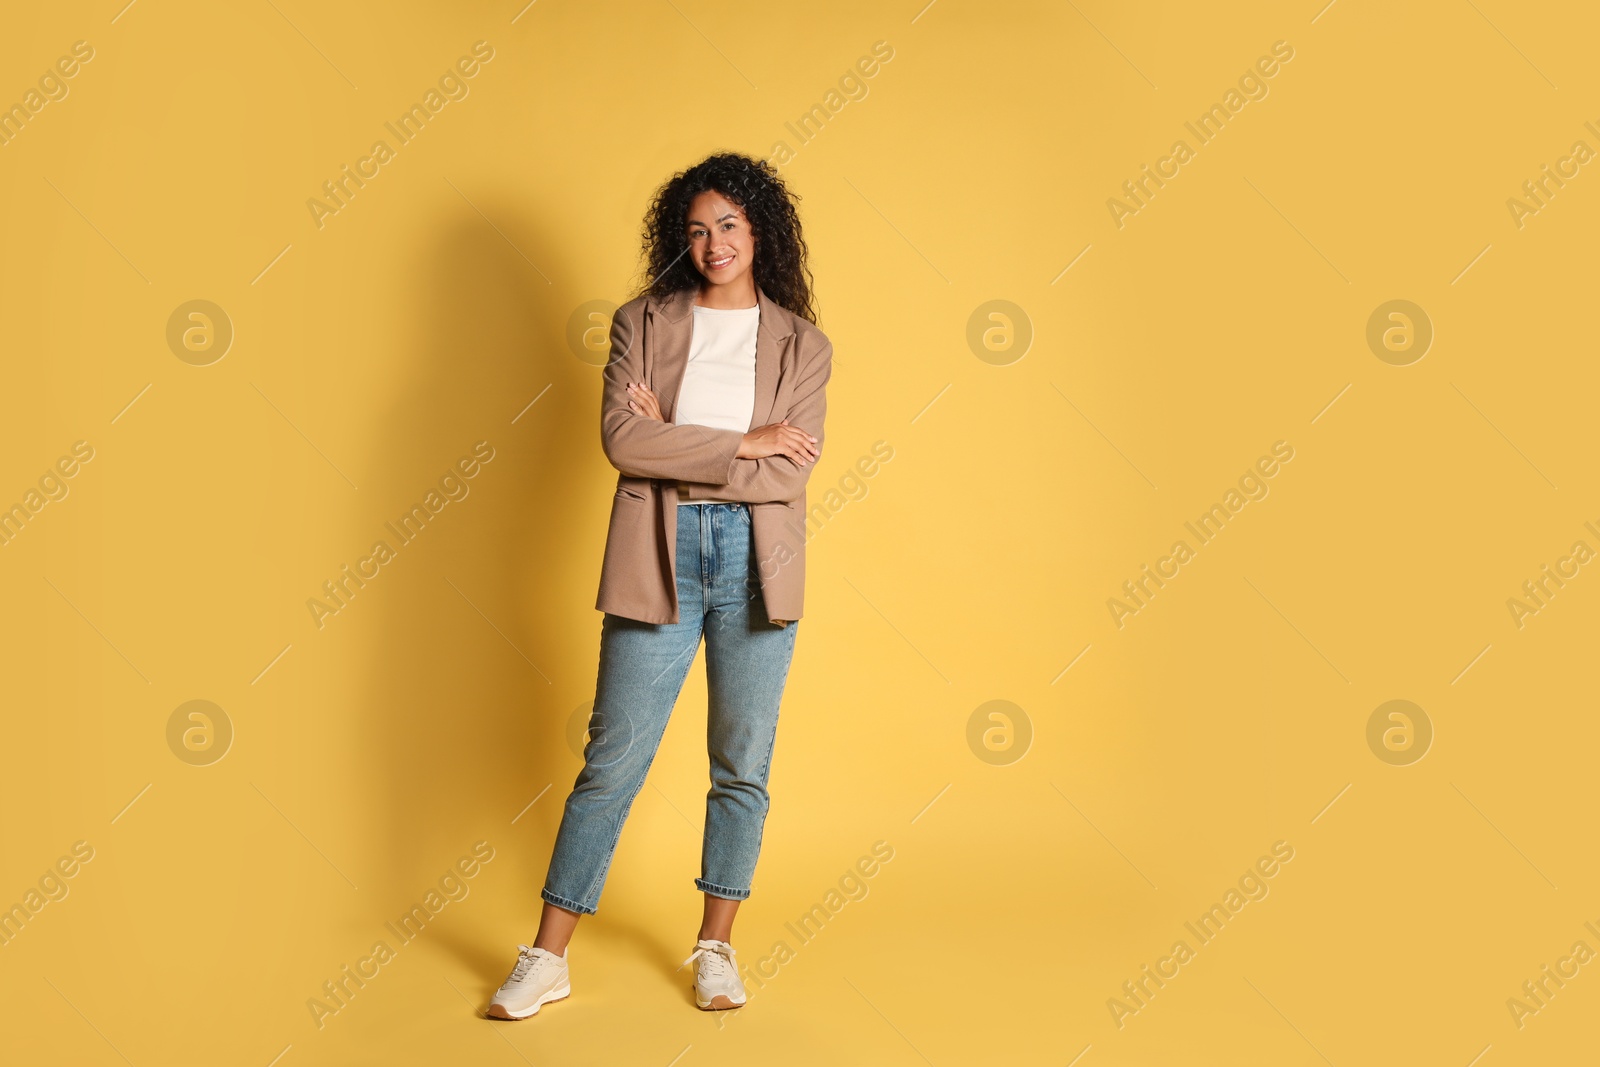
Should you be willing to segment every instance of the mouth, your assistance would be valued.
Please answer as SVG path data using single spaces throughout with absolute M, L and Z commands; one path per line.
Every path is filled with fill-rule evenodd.
M 731 254 L 727 256 L 719 259 L 711 259 L 707 261 L 707 267 L 711 270 L 721 270 L 725 269 L 731 265 L 735 257 Z

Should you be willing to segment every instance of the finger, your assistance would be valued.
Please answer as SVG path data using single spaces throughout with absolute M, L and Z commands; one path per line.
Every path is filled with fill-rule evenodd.
M 795 449 L 811 456 L 819 454 L 812 443 L 815 439 L 801 431 L 797 431 L 793 440 Z

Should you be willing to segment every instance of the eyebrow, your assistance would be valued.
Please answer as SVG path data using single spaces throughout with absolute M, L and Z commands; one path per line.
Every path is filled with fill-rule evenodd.
M 738 218 L 737 212 L 731 211 L 719 217 L 715 221 L 719 222 L 731 218 Z M 707 225 L 704 223 L 695 219 L 688 219 L 688 225 Z

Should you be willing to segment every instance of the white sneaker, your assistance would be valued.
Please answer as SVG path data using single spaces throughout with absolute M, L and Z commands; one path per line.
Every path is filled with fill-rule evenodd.
M 734 950 L 728 942 L 702 939 L 697 941 L 696 950 L 680 965 L 679 969 L 698 959 L 696 970 L 695 993 L 697 1006 L 703 1010 L 721 1010 L 740 1007 L 746 1003 L 746 989 L 738 974 Z
M 567 997 L 571 993 L 567 959 L 541 948 L 520 944 L 518 960 L 509 976 L 496 993 L 487 1012 L 488 1018 L 521 1019 L 535 1015 L 544 1004 Z

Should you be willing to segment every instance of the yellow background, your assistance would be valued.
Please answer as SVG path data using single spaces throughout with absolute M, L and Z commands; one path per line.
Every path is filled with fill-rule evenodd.
M 1593 456 L 1593 248 L 1600 184 L 1589 165 L 1519 228 L 1506 203 L 1600 124 L 1594 15 L 1577 4 L 972 4 L 502 4 L 110 3 L 11 6 L 0 39 L 0 103 L 18 100 L 80 39 L 95 55 L 0 153 L 5 229 L 0 504 L 18 502 L 81 439 L 95 455 L 1 552 L 6 706 L 0 904 L 18 901 L 80 840 L 95 854 L 0 952 L 0 1060 L 74 1064 L 687 1063 L 1035 1064 L 1555 1064 L 1593 1054 L 1600 965 L 1590 962 L 1519 1028 L 1506 1003 L 1600 926 L 1600 866 L 1593 851 L 1594 647 L 1600 587 L 1591 562 L 1519 629 L 1506 603 L 1600 524 Z M 705 770 L 703 673 L 697 664 L 625 833 L 599 910 L 572 942 L 573 997 L 515 1025 L 476 1018 L 532 933 L 561 802 L 579 767 L 569 729 L 593 696 L 600 617 L 593 605 L 613 475 L 598 446 L 598 369 L 567 343 L 575 311 L 629 296 L 647 197 L 671 173 L 721 148 L 767 155 L 786 141 L 836 366 L 813 502 L 883 440 L 894 455 L 818 528 L 775 761 L 764 855 L 733 940 L 751 966 L 784 940 L 792 950 L 737 1015 L 697 1013 L 678 962 L 692 950 Z M 428 529 L 319 630 L 305 604 L 481 440 L 495 455 Z M 494 57 L 338 214 L 317 227 L 306 204 L 481 39 Z M 468 887 L 320 1029 L 307 1005 L 480 840 L 495 850 Z M 1295 457 L 1123 627 L 1106 606 L 1280 440 Z M 1436 334 L 1421 360 L 1392 366 L 1366 344 L 1368 318 L 1397 298 L 1423 308 Z M 168 720 L 191 699 L 215 702 L 235 732 L 222 760 L 194 767 L 168 747 Z M 222 359 L 196 367 L 167 345 L 168 318 L 196 298 L 222 307 L 235 335 Z M 1395 698 L 1419 705 L 1434 733 L 1423 759 L 1394 766 L 1367 745 L 1368 718 Z M 1294 53 L 1208 145 L 1185 130 L 1280 40 Z M 1185 930 L 1281 840 L 1294 854 L 1205 946 Z M 804 145 L 788 129 L 880 41 L 894 56 Z M 1106 203 L 1183 137 L 1196 155 L 1121 228 Z M 969 321 L 991 299 L 1015 303 L 1033 334 L 1025 354 L 969 347 Z M 1120 1027 L 1106 1003 L 1183 938 L 1195 956 Z M 1014 703 L 1010 751 L 969 744 L 973 713 L 992 699 Z M 842 882 L 857 891 L 806 944 L 786 928 Z M 848 872 L 882 840 L 894 858 L 857 883 Z

